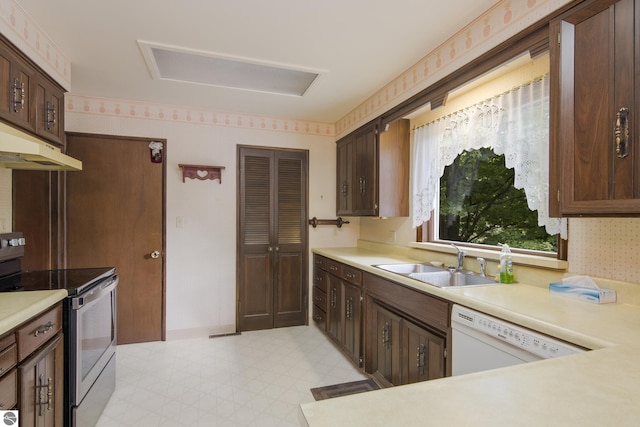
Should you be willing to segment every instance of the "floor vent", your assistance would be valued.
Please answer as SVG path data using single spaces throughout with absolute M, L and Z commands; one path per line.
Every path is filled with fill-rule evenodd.
M 233 333 L 226 333 L 209 335 L 209 337 L 210 339 L 215 338 L 231 336 L 241 335 L 241 332 L 235 332 Z

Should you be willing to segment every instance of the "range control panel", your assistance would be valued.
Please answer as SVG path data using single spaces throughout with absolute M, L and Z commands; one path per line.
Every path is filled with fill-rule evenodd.
M 456 305 L 454 305 L 452 312 L 452 321 L 500 340 L 511 345 L 522 349 L 545 359 L 563 356 L 578 353 L 584 351 L 582 348 L 547 336 L 542 334 L 536 333 L 527 329 L 470 309 Z
M 0 234 L 0 261 L 8 260 L 18 258 L 24 256 L 24 248 L 26 241 L 24 237 L 22 232 L 13 232 L 11 233 L 4 233 Z

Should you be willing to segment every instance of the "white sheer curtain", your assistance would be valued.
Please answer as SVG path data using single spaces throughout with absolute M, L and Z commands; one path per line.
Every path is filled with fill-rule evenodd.
M 506 167 L 515 169 L 515 188 L 524 188 L 529 208 L 538 212 L 538 224 L 544 227 L 550 235 L 560 234 L 563 239 L 567 238 L 567 219 L 548 218 L 549 134 L 549 77 L 545 76 L 513 90 L 451 114 L 415 130 L 412 158 L 412 177 L 411 181 L 413 209 L 413 226 L 417 227 L 429 219 L 435 205 L 440 179 L 446 166 L 452 164 L 456 157 L 464 151 L 489 146 L 498 155 L 504 154 Z

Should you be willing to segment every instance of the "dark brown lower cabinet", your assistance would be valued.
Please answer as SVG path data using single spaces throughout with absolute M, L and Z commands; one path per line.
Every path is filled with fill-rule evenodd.
M 18 366 L 19 390 L 19 406 L 20 426 L 25 427 L 44 427 L 63 426 L 63 408 L 64 366 L 63 359 L 64 355 L 63 334 L 59 334 L 28 359 Z
M 372 328 L 366 338 L 373 342 L 373 350 L 370 362 L 372 368 L 371 373 L 379 379 L 384 379 L 388 383 L 396 385 L 401 384 L 402 373 L 401 368 L 401 317 L 384 308 L 373 301 L 369 306 L 370 310 L 370 315 L 368 319 Z
M 343 297 L 344 305 L 343 335 L 342 344 L 347 354 L 357 366 L 362 366 L 361 351 L 362 333 L 361 335 L 362 326 L 362 291 L 360 287 L 347 283 L 343 282 Z
M 313 318 L 317 326 L 321 328 L 343 351 L 359 368 L 363 365 L 363 308 L 363 292 L 361 284 L 362 276 L 361 271 L 339 262 L 316 255 L 314 257 L 313 297 L 314 311 Z
M 445 377 L 445 356 L 446 338 L 433 332 L 426 328 L 404 318 L 399 314 L 384 307 L 372 299 L 369 304 L 370 313 L 368 319 L 371 325 L 367 339 L 371 339 L 374 344 L 369 365 L 371 373 L 378 379 L 393 385 L 405 384 Z
M 365 357 L 365 372 L 372 374 L 381 382 L 391 385 L 398 385 L 440 378 L 447 375 L 447 336 L 449 328 L 449 306 L 448 302 L 405 286 L 368 273 L 363 273 L 364 290 L 367 296 L 366 306 Z
M 375 377 L 378 382 L 388 386 L 405 384 L 444 377 L 448 372 L 446 355 L 450 313 L 449 302 L 358 269 L 349 265 L 315 254 L 314 259 L 313 294 L 313 319 L 316 325 L 331 338 L 353 363 Z
M 404 327 L 403 329 L 406 346 L 402 349 L 406 355 L 405 362 L 406 362 L 405 377 L 402 383 L 413 383 L 433 379 L 445 377 L 445 365 L 444 354 L 446 341 L 444 337 L 435 334 L 426 329 L 404 319 Z
M 342 320 L 342 310 L 343 302 L 342 281 L 338 278 L 330 274 L 327 275 L 328 283 L 328 289 L 327 322 L 326 333 L 338 343 L 342 342 L 343 335 L 341 326 Z

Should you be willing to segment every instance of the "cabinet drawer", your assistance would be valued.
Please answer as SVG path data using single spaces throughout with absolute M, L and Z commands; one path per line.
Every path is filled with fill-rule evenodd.
M 11 409 L 15 407 L 17 403 L 17 374 L 15 368 L 7 374 L 3 376 L 0 380 L 0 410 L 6 410 Z
M 0 352 L 0 376 L 4 375 L 8 371 L 17 364 L 17 347 L 14 342 L 12 345 Z
M 314 303 L 313 308 L 313 320 L 316 324 L 321 330 L 325 331 L 326 327 L 326 313 L 316 305 Z
M 342 269 L 343 265 L 340 263 L 336 261 L 330 259 L 326 259 L 326 267 L 327 271 L 336 276 L 341 277 L 342 277 Z
M 22 361 L 35 350 L 57 334 L 62 328 L 62 308 L 60 304 L 49 311 L 44 313 L 20 328 L 16 331 L 18 350 L 18 360 Z
M 326 292 L 315 285 L 313 288 L 313 304 L 318 306 L 324 310 L 326 310 L 327 296 Z
M 0 352 L 10 346 L 16 342 L 15 337 L 15 333 L 12 331 L 11 333 L 0 339 Z
M 314 271 L 313 280 L 313 284 L 314 286 L 319 288 L 325 292 L 326 294 L 327 290 L 327 282 L 326 273 L 322 270 L 315 268 Z
M 362 271 L 351 266 L 343 265 L 342 270 L 343 269 L 342 278 L 346 281 L 358 286 L 361 286 L 362 282 Z
M 323 270 L 327 268 L 326 263 L 326 261 L 327 259 L 323 257 L 318 255 L 314 255 L 314 266 L 317 268 L 323 269 Z

